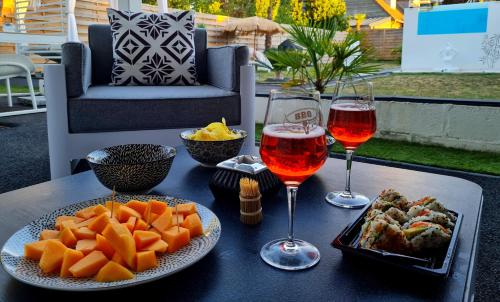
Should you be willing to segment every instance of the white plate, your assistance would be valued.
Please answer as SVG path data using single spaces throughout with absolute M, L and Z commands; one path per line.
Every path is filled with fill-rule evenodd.
M 91 291 L 112 289 L 137 285 L 159 279 L 173 274 L 184 269 L 197 262 L 213 249 L 220 237 L 221 229 L 220 221 L 212 211 L 196 202 L 196 206 L 203 225 L 204 235 L 193 238 L 189 244 L 175 253 L 159 255 L 157 258 L 159 266 L 136 274 L 134 279 L 105 283 L 96 281 L 90 278 L 61 278 L 57 275 L 47 275 L 42 273 L 38 265 L 38 261 L 30 260 L 24 257 L 24 244 L 39 240 L 39 233 L 44 229 L 54 229 L 55 218 L 62 215 L 73 215 L 78 210 L 92 205 L 103 204 L 106 200 L 110 200 L 110 196 L 82 202 L 70 205 L 43 216 L 24 227 L 11 236 L 4 245 L 1 251 L 0 259 L 4 268 L 11 276 L 20 281 L 34 286 L 51 289 L 70 291 Z M 192 201 L 162 196 L 138 195 L 130 196 L 117 194 L 116 201 L 124 203 L 132 199 L 145 201 L 152 199 L 163 201 L 173 206 L 177 203 L 187 203 Z

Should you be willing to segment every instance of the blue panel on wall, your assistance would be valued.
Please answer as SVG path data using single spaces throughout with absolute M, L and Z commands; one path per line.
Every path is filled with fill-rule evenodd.
M 456 34 L 473 33 L 485 33 L 487 30 L 488 12 L 488 8 L 481 8 L 477 9 L 449 10 L 439 11 L 419 12 L 418 19 L 418 29 L 417 34 L 420 35 Z

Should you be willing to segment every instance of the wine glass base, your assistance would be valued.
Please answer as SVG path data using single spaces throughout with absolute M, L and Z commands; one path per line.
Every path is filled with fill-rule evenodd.
M 287 239 L 278 239 L 267 243 L 261 248 L 260 255 L 264 262 L 274 267 L 285 270 L 301 270 L 309 268 L 317 264 L 320 259 L 320 254 L 318 249 L 309 243 L 298 239 L 294 239 L 294 245 L 290 247 Z
M 336 191 L 338 192 L 330 192 L 326 195 L 325 200 L 332 205 L 344 208 L 354 209 L 361 208 L 365 206 L 370 203 L 370 199 L 365 196 L 361 194 L 352 192 L 350 195 L 345 192 Z

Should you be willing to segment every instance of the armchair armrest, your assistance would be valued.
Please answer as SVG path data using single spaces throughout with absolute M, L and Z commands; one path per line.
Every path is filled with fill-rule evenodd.
M 226 46 L 209 48 L 207 50 L 207 83 L 222 89 L 234 91 L 239 91 L 240 87 L 240 66 L 248 65 L 249 59 L 249 50 L 247 46 L 237 45 L 230 45 Z
M 62 64 L 65 68 L 66 80 L 66 89 L 68 98 L 75 97 L 85 94 L 91 83 L 91 75 L 92 71 L 91 66 L 91 50 L 87 45 L 77 42 L 67 42 L 62 45 Z

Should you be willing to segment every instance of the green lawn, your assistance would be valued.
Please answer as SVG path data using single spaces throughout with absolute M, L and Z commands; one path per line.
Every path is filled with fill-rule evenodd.
M 413 143 L 398 141 L 394 141 L 374 138 L 363 145 L 357 150 L 356 154 L 362 156 L 402 162 L 425 165 L 457 170 L 496 175 L 500 175 L 500 153 L 477 152 L 437 146 L 424 145 Z M 262 129 L 262 124 L 256 124 L 256 137 L 259 141 Z M 343 154 L 344 151 L 340 144 L 335 144 L 333 152 Z
M 26 87 L 20 86 L 12 86 L 11 84 L 11 92 L 14 93 L 28 93 L 29 91 L 30 90 Z M 4 94 L 7 93 L 5 84 L 2 82 L 0 82 L 0 94 Z M 39 90 L 35 88 L 35 92 L 37 92 Z

